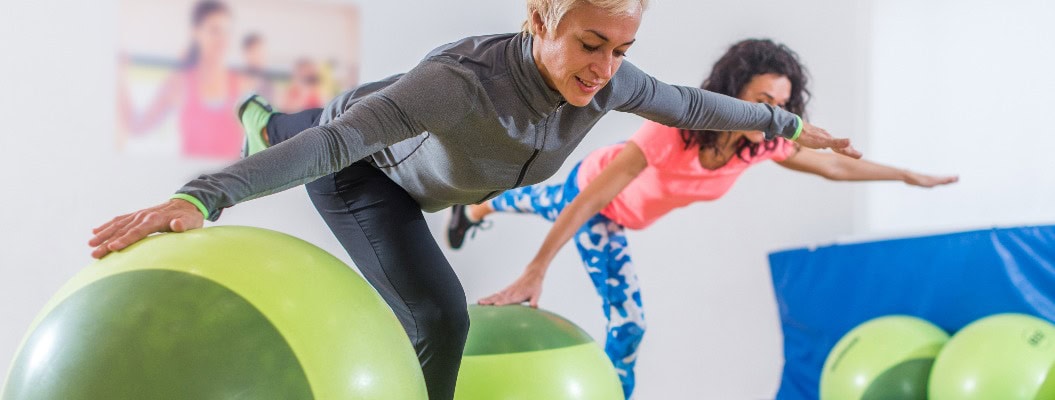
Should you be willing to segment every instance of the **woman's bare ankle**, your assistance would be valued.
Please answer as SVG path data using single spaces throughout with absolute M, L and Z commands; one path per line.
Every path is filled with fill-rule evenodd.
M 476 222 L 481 221 L 488 215 L 494 211 L 486 204 L 474 204 L 466 207 L 466 216 L 471 220 Z

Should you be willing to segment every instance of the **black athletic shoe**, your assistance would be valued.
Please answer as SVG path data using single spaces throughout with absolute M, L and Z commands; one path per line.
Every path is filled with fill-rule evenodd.
M 451 212 L 448 223 L 447 236 L 449 246 L 453 249 L 460 249 L 464 242 L 467 233 L 472 229 L 474 237 L 476 229 L 487 229 L 483 221 L 474 222 L 470 221 L 465 212 L 466 205 L 455 205 L 451 207 Z

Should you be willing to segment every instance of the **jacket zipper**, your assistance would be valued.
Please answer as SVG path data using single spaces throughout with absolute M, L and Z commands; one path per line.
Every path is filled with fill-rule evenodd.
M 512 187 L 513 188 L 519 187 L 523 181 L 525 177 L 527 170 L 531 164 L 537 157 L 541 149 L 535 148 L 532 154 L 523 166 L 515 183 Z
M 559 113 L 566 103 L 564 100 L 560 100 L 553 111 L 546 119 L 544 126 L 544 131 L 541 140 L 534 150 L 532 154 L 523 166 L 515 183 L 512 187 L 513 188 L 519 187 L 522 183 L 531 164 L 537 157 L 541 151 L 542 144 L 544 144 L 549 131 L 549 124 L 553 116 Z
M 529 158 L 524 164 L 515 183 L 511 188 L 515 188 L 519 187 L 525 178 L 527 171 L 533 162 L 541 152 L 541 144 L 539 144 L 533 151 L 532 155 Z M 564 100 L 560 100 L 555 107 L 553 112 L 545 119 L 545 128 L 541 143 L 545 143 L 546 136 L 548 133 L 548 125 L 553 115 L 559 113 L 566 103 Z M 476 203 L 481 203 L 489 198 L 493 195 L 504 190 L 497 190 L 489 193 Z

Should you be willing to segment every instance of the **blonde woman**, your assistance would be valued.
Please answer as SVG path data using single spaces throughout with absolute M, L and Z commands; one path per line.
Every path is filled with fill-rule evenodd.
M 609 111 L 629 112 L 668 125 L 691 129 L 766 131 L 767 138 L 796 138 L 802 146 L 834 149 L 859 158 L 847 139 L 835 139 L 791 113 L 766 104 L 749 103 L 695 88 L 663 84 L 622 59 L 633 43 L 648 0 L 528 0 L 528 19 L 521 33 L 466 38 L 435 49 L 408 73 L 357 87 L 338 96 L 323 108 L 288 115 L 275 113 L 256 96 L 243 103 L 239 114 L 247 135 L 250 156 L 217 173 L 206 174 L 188 183 L 165 203 L 116 218 L 94 230 L 92 255 L 98 257 L 122 249 L 156 231 L 183 231 L 200 227 L 205 219 L 216 220 L 222 210 L 238 203 L 306 183 L 312 202 L 367 279 L 395 311 L 417 351 L 431 399 L 452 399 L 468 325 L 465 295 L 457 277 L 427 228 L 421 211 L 435 212 L 454 205 L 483 202 L 511 188 L 539 183 L 554 174 L 594 124 Z
M 805 150 L 782 138 L 766 142 L 762 132 L 687 130 L 647 122 L 626 142 L 600 148 L 581 161 L 563 183 L 513 189 L 483 204 L 453 207 L 448 236 L 451 247 L 461 247 L 467 231 L 480 224 L 484 217 L 495 212 L 535 214 L 555 223 L 538 252 L 519 279 L 503 290 L 480 300 L 480 304 L 499 305 L 527 302 L 537 307 L 545 274 L 556 252 L 572 237 L 602 304 L 602 309 L 608 321 L 605 350 L 621 378 L 628 399 L 636 386 L 634 368 L 646 326 L 641 293 L 625 230 L 643 230 L 674 209 L 721 198 L 749 167 L 771 160 L 789 169 L 840 181 L 894 180 L 925 188 L 957 182 L 957 176 L 932 176 L 838 155 Z M 809 96 L 806 72 L 793 50 L 771 41 L 750 39 L 735 44 L 717 61 L 702 88 L 753 102 L 764 103 L 800 114 L 804 113 Z M 731 227 L 748 233 L 751 227 Z

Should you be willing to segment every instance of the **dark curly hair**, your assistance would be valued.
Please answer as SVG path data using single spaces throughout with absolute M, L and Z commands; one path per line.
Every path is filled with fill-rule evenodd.
M 784 107 L 788 111 L 804 117 L 805 107 L 811 94 L 806 88 L 808 78 L 806 69 L 801 64 L 796 53 L 786 46 L 767 39 L 748 39 L 735 44 L 715 63 L 709 76 L 701 85 L 702 89 L 734 97 L 738 97 L 746 85 L 757 75 L 775 74 L 787 77 L 791 84 L 791 95 Z M 681 135 L 687 149 L 697 145 L 702 150 L 711 150 L 718 153 L 720 141 L 728 132 L 701 130 L 681 130 Z M 755 143 L 741 137 L 735 145 L 737 156 L 743 160 L 754 157 L 763 152 L 774 150 L 778 144 L 777 140 Z

